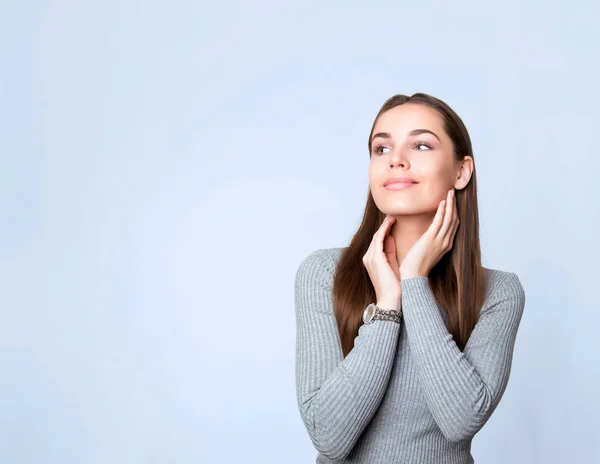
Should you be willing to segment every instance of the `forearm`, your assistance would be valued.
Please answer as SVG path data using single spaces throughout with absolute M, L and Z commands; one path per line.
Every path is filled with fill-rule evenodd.
M 418 276 L 402 281 L 404 318 L 411 350 L 419 370 L 427 403 L 439 427 L 449 440 L 458 441 L 471 438 L 485 424 L 497 405 L 508 382 L 515 334 L 521 314 L 523 302 L 518 299 L 502 299 L 503 306 L 498 305 L 495 315 L 487 315 L 472 334 L 471 350 L 460 351 L 448 330 L 429 286 L 428 277 Z
M 354 347 L 320 385 L 312 377 L 312 373 L 305 370 L 305 361 L 314 366 L 307 357 L 317 357 L 324 360 L 328 353 L 310 352 L 311 339 L 300 340 L 297 368 L 298 383 L 301 387 L 299 394 L 299 405 L 302 417 L 315 447 L 322 453 L 332 459 L 340 459 L 348 455 L 380 404 L 388 384 L 395 356 L 399 334 L 400 324 L 392 321 L 378 320 L 372 323 L 361 325 L 354 341 Z

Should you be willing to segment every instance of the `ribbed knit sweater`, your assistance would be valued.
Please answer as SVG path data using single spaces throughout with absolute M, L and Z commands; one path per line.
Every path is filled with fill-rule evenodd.
M 352 350 L 343 358 L 331 296 L 334 271 L 343 247 L 313 250 L 300 264 L 295 276 L 296 358 L 295 367 L 297 402 L 302 420 L 317 451 L 316 463 L 423 464 L 474 464 L 471 448 L 472 437 L 481 429 L 497 406 L 507 386 L 517 332 L 525 304 L 525 292 L 516 273 L 484 268 L 486 294 L 477 322 L 464 350 L 460 351 L 447 327 L 447 315 L 435 300 L 426 276 L 417 276 L 401 281 L 403 318 L 401 323 L 385 320 L 360 325 Z

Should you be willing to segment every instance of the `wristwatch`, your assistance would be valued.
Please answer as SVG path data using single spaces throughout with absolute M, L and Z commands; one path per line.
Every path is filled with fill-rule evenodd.
M 390 320 L 395 322 L 400 323 L 402 319 L 402 310 L 389 310 L 383 309 L 379 307 L 375 304 L 371 303 L 364 310 L 362 318 L 364 323 L 371 323 L 375 320 Z

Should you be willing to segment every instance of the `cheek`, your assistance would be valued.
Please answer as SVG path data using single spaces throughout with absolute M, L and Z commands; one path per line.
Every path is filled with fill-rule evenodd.
M 374 172 L 371 164 L 369 167 L 368 174 L 369 185 L 372 190 L 374 186 Z
M 427 176 L 441 183 L 445 183 L 452 178 L 454 170 L 452 163 L 446 161 L 445 159 L 442 161 L 438 159 L 433 159 L 426 163 L 422 167 L 423 171 L 425 172 Z
M 385 168 L 382 172 L 382 167 L 378 164 L 376 160 L 371 160 L 369 166 L 368 175 L 371 188 L 376 188 L 377 184 L 383 182 L 382 178 L 384 178 L 385 174 Z
M 453 185 L 453 172 L 445 166 L 435 165 L 431 165 L 424 173 L 425 182 L 424 183 L 424 194 L 428 204 L 432 207 L 435 207 L 445 198 L 448 191 Z

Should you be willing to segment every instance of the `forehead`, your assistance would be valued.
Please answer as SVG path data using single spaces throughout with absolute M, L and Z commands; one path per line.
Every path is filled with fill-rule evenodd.
M 444 134 L 443 127 L 443 120 L 437 111 L 427 106 L 420 104 L 405 103 L 397 106 L 387 111 L 380 116 L 377 121 L 373 133 L 380 132 L 389 132 L 393 134 L 403 135 L 413 129 L 430 129 L 437 133 L 441 138 Z

